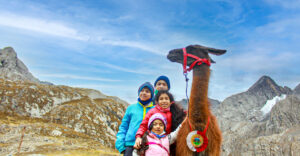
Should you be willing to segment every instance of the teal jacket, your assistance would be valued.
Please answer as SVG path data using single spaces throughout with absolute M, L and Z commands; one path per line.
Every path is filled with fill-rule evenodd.
M 154 108 L 153 103 L 152 101 L 149 105 L 145 106 L 138 102 L 138 103 L 130 105 L 128 107 L 126 110 L 124 117 L 123 117 L 121 125 L 119 126 L 119 130 L 116 137 L 117 137 L 116 141 L 115 146 L 118 150 L 120 153 L 124 151 L 126 147 L 124 146 L 133 146 L 135 143 L 135 136 L 138 129 L 147 112 L 152 108 Z

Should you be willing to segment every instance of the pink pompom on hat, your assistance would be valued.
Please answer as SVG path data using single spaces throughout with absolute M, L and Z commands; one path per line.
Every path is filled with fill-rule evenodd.
M 149 128 L 151 124 L 154 120 L 158 119 L 162 121 L 165 127 L 166 127 L 167 123 L 167 121 L 165 117 L 161 114 L 160 113 L 157 113 L 153 114 L 150 118 L 148 122 L 148 129 L 151 129 Z

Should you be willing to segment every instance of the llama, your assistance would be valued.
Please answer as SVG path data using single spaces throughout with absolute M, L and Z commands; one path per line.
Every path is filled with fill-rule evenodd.
M 216 117 L 212 114 L 210 108 L 210 104 L 207 96 L 209 79 L 210 75 L 210 71 L 209 67 L 210 63 L 216 63 L 209 57 L 208 53 L 219 55 L 224 54 L 227 50 L 222 50 L 210 48 L 198 45 L 190 45 L 185 48 L 181 49 L 175 49 L 170 51 L 167 57 L 170 61 L 180 63 L 189 66 L 193 68 L 193 76 L 191 92 L 189 105 L 188 120 L 182 123 L 182 127 L 178 134 L 178 137 L 176 143 L 176 155 L 185 156 L 197 155 L 202 156 L 219 156 L 221 147 L 222 137 L 221 132 L 217 123 Z M 205 141 L 206 136 L 208 141 L 201 146 L 202 149 L 198 151 L 199 147 L 196 148 L 198 152 L 194 152 L 190 150 L 187 144 L 187 137 L 190 132 L 196 130 L 203 132 L 206 131 L 203 138 L 199 137 Z M 195 55 L 199 59 L 191 58 L 191 57 L 184 59 L 184 50 L 189 55 Z M 206 143 L 206 147 L 202 146 Z

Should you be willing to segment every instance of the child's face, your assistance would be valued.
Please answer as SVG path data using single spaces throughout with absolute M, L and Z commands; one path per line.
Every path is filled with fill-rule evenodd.
M 140 91 L 139 97 L 142 101 L 146 101 L 150 99 L 151 98 L 151 94 L 150 90 L 146 87 L 144 87 L 141 92 Z
M 169 96 L 165 93 L 164 93 L 160 95 L 158 99 L 158 102 L 159 106 L 165 109 L 170 107 L 171 103 Z
M 153 132 L 157 134 L 162 134 L 164 130 L 164 126 L 163 122 L 159 119 L 157 119 L 153 121 L 153 126 L 151 130 Z
M 168 90 L 168 86 L 166 82 L 163 80 L 159 80 L 156 84 L 155 89 L 159 91 L 160 90 Z

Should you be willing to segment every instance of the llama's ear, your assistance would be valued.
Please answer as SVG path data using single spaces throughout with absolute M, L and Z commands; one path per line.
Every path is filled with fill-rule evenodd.
M 211 54 L 217 55 L 221 55 L 227 52 L 226 51 L 226 50 L 217 49 L 211 48 L 207 48 L 207 52 Z
M 211 57 L 210 60 L 211 63 L 216 63 Z
M 203 46 L 199 45 L 191 45 L 187 47 L 188 49 L 188 47 L 193 48 L 204 50 L 205 52 L 216 55 L 221 55 L 227 52 L 226 51 L 226 50 L 217 49 Z

